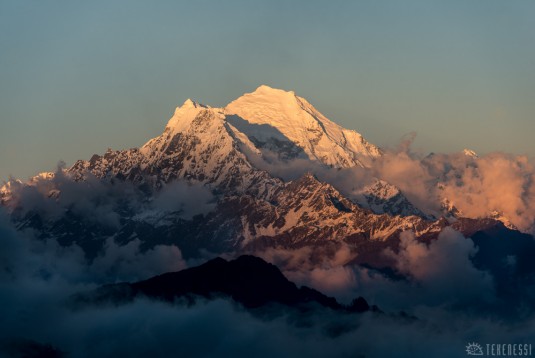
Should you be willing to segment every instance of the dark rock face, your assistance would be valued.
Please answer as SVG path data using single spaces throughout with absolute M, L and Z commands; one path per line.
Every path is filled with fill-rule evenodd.
M 102 287 L 93 292 L 76 296 L 75 301 L 92 303 L 113 302 L 118 303 L 127 302 L 137 297 L 143 296 L 164 301 L 172 302 L 180 298 L 193 299 L 200 297 L 211 299 L 219 297 L 229 298 L 247 308 L 256 308 L 272 304 L 278 304 L 291 307 L 300 307 L 311 304 L 336 310 L 346 310 L 350 312 L 364 312 L 370 309 L 366 301 L 361 296 L 348 308 L 341 305 L 333 298 L 305 286 L 299 288 L 285 277 L 276 266 L 272 265 L 257 257 L 245 255 L 231 261 L 227 261 L 221 258 L 211 260 L 202 265 L 177 272 L 167 273 L 139 282 L 108 285 Z
M 349 310 L 353 312 L 365 312 L 371 309 L 370 308 L 370 307 L 366 300 L 362 297 L 357 297 L 359 298 L 354 299 L 348 309 Z
M 288 281 L 280 271 L 273 265 L 267 263 L 260 259 L 253 256 L 242 256 L 235 260 L 228 262 L 220 258 L 212 260 L 201 266 L 175 273 L 168 273 L 143 281 L 132 284 L 132 289 L 145 295 L 170 301 L 177 297 L 190 294 L 208 297 L 220 293 L 227 296 L 249 308 L 259 307 L 274 302 L 289 305 L 294 305 L 305 302 L 314 301 L 319 297 L 321 302 L 337 309 L 339 306 L 334 299 L 330 299 L 312 290 L 299 290 L 293 282 Z

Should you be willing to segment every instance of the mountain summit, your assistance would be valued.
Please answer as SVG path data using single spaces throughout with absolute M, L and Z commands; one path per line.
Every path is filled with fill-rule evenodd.
M 367 141 L 357 132 L 343 128 L 328 119 L 316 109 L 305 99 L 296 95 L 293 91 L 286 91 L 262 85 L 253 92 L 244 95 L 233 101 L 224 108 L 225 113 L 229 116 L 229 120 L 255 144 L 258 149 L 268 148 L 277 152 L 281 147 L 296 146 L 295 156 L 319 162 L 332 167 L 341 168 L 356 166 L 368 166 L 373 159 L 381 155 L 380 149 Z

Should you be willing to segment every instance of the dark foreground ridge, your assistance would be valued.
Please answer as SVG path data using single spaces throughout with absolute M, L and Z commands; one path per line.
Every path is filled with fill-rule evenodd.
M 128 302 L 138 297 L 146 297 L 171 302 L 175 301 L 180 298 L 193 299 L 199 297 L 210 299 L 221 297 L 228 297 L 247 308 L 256 308 L 276 303 L 292 307 L 298 307 L 310 304 L 315 304 L 336 310 L 343 310 L 351 312 L 364 312 L 371 309 L 364 298 L 360 297 L 354 300 L 350 306 L 344 306 L 337 302 L 335 298 L 329 297 L 313 289 L 303 286 L 299 288 L 285 277 L 277 267 L 255 256 L 245 255 L 231 261 L 220 258 L 216 258 L 199 266 L 176 272 L 166 273 L 140 282 L 105 285 L 92 292 L 78 295 L 73 298 L 78 302 L 99 304 L 107 302 L 120 303 Z

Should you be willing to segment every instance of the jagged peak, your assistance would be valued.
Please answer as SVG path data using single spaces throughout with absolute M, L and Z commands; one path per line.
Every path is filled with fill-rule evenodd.
M 479 157 L 477 153 L 474 151 L 470 149 L 464 149 L 463 152 L 464 155 L 474 158 L 478 158 Z
M 185 100 L 185 102 L 179 107 L 177 107 L 177 111 L 179 109 L 198 108 L 210 108 L 210 107 L 200 103 L 192 100 L 192 99 L 189 98 Z
M 376 179 L 373 183 L 369 185 L 364 188 L 364 192 L 368 195 L 372 195 L 376 197 L 388 200 L 392 198 L 401 193 L 399 189 L 395 186 L 381 179 Z
M 301 178 L 304 180 L 311 180 L 319 182 L 319 180 L 317 176 L 313 173 L 309 171 L 307 171 Z
M 307 172 L 304 174 L 291 182 L 295 185 L 300 186 L 304 186 L 309 188 L 326 185 L 330 186 L 330 185 L 326 183 L 321 181 L 314 173 L 310 172 Z
M 193 99 L 187 98 L 182 105 L 175 108 L 174 114 L 170 122 L 172 121 L 174 117 L 180 116 L 181 114 L 188 113 L 192 111 L 196 111 L 196 112 L 203 109 L 211 109 L 211 107 L 192 100 Z
M 173 115 L 168 122 L 166 126 L 166 131 L 174 128 L 181 129 L 186 128 L 193 118 L 194 118 L 202 111 L 206 110 L 213 111 L 219 113 L 221 110 L 217 108 L 213 108 L 209 106 L 200 103 L 192 100 L 188 98 L 180 107 L 176 107 L 175 111 Z
M 55 173 L 53 172 L 42 172 L 30 178 L 29 182 L 36 182 L 44 180 L 49 180 L 54 178 L 55 177 Z

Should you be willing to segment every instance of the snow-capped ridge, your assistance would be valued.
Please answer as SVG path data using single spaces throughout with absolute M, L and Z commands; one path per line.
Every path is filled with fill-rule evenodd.
M 375 179 L 371 184 L 364 187 L 359 194 L 359 196 L 364 197 L 360 200 L 355 200 L 362 206 L 368 208 L 377 214 L 387 214 L 403 216 L 416 216 L 427 219 L 433 219 L 432 217 L 427 215 L 413 205 L 397 187 L 381 179 Z
M 390 199 L 399 194 L 400 194 L 400 190 L 396 187 L 390 184 L 383 180 L 376 180 L 375 182 L 369 185 L 364 188 L 364 192 L 369 195 L 374 195 L 383 199 L 386 200 Z
M 474 151 L 470 149 L 464 149 L 463 152 L 463 154 L 469 157 L 476 158 L 478 158 L 479 157 L 477 153 Z
M 203 111 L 208 113 L 208 112 L 212 113 L 204 116 L 206 118 L 212 118 L 216 117 L 222 120 L 223 117 L 219 108 L 213 108 L 209 106 L 187 99 L 182 106 L 176 108 L 174 114 L 169 120 L 165 128 L 167 131 L 171 130 L 180 132 L 188 130 L 191 126 L 194 119 L 198 117 Z

